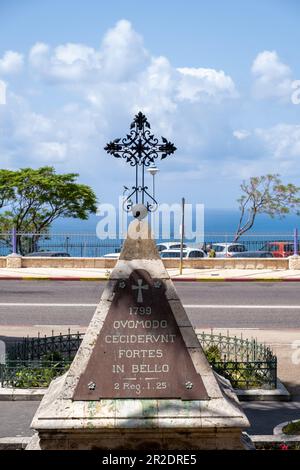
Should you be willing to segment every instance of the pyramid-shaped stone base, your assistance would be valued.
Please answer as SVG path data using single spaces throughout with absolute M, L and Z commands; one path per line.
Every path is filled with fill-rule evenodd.
M 27 449 L 124 449 L 128 450 L 221 449 L 243 449 L 242 429 L 250 426 L 229 383 L 215 374 L 210 367 L 171 280 L 162 263 L 146 222 L 133 221 L 120 257 L 111 275 L 83 341 L 69 370 L 65 375 L 53 381 L 42 401 L 32 422 L 32 427 L 38 431 Z

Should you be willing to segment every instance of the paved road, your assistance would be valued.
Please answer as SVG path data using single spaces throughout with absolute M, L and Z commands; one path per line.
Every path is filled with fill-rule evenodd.
M 31 436 L 34 431 L 30 429 L 30 425 L 33 417 L 39 405 L 38 401 L 5 401 L 0 403 L 0 437 L 17 437 L 21 436 L 24 437 Z
M 183 302 L 186 306 L 192 323 L 199 328 L 264 328 L 268 329 L 285 328 L 300 328 L 300 294 L 299 283 L 201 283 L 183 283 L 177 282 L 176 287 Z M 22 281 L 0 281 L 0 336 L 1 334 L 1 325 L 88 325 L 104 287 L 104 282 L 86 282 Z

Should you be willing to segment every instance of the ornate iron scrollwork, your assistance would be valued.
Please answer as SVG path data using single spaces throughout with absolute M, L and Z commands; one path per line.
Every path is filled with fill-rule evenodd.
M 123 158 L 131 166 L 136 167 L 136 180 L 131 192 L 126 199 L 123 206 L 126 211 L 129 211 L 132 205 L 132 198 L 135 198 L 135 204 L 139 203 L 146 204 L 148 211 L 154 211 L 158 204 L 154 197 L 149 193 L 148 188 L 145 184 L 145 167 L 149 167 L 159 156 L 163 159 L 175 152 L 177 148 L 163 136 L 161 142 L 152 134 L 150 125 L 145 115 L 140 111 L 135 117 L 130 127 L 130 131 L 124 139 L 118 138 L 108 143 L 104 149 L 107 153 L 112 155 L 116 158 Z

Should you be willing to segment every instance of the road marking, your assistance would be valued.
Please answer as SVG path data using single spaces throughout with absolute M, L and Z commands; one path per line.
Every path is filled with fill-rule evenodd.
M 300 305 L 238 305 L 234 304 L 232 305 L 206 304 L 208 305 L 202 304 L 191 304 L 187 305 L 187 304 L 183 306 L 186 308 L 190 308 L 223 309 L 300 309 Z
M 19 307 L 93 307 L 97 306 L 97 304 L 89 303 L 26 303 L 22 302 L 24 303 L 0 303 L 0 307 L 4 306 L 6 307 L 8 306 Z
M 184 304 L 183 307 L 190 309 L 289 309 L 287 310 L 296 309 L 300 309 L 300 305 L 249 305 L 225 304 Z M 0 303 L 0 307 L 59 307 L 68 308 L 95 307 L 99 304 L 93 303 L 21 303 L 17 303 L 8 302 L 4 303 Z

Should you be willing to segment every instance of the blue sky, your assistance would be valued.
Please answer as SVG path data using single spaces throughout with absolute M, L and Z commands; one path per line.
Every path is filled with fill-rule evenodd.
M 105 154 L 102 147 L 113 138 L 125 135 L 134 114 L 140 109 L 147 115 L 155 133 L 170 138 L 178 148 L 176 155 L 161 162 L 157 185 L 160 202 L 176 202 L 184 195 L 189 202 L 202 202 L 207 207 L 235 207 L 241 180 L 250 176 L 276 172 L 281 174 L 284 181 L 300 184 L 300 105 L 292 103 L 293 83 L 300 78 L 299 50 L 300 38 L 299 18 L 300 4 L 297 0 L 226 1 L 172 0 L 157 1 L 35 0 L 0 0 L 0 100 L 5 90 L 5 104 L 0 104 L 0 149 L 1 167 L 15 168 L 29 166 L 54 165 L 58 171 L 79 171 L 81 180 L 93 186 L 102 202 L 115 202 L 124 185 L 133 182 L 132 169 Z

